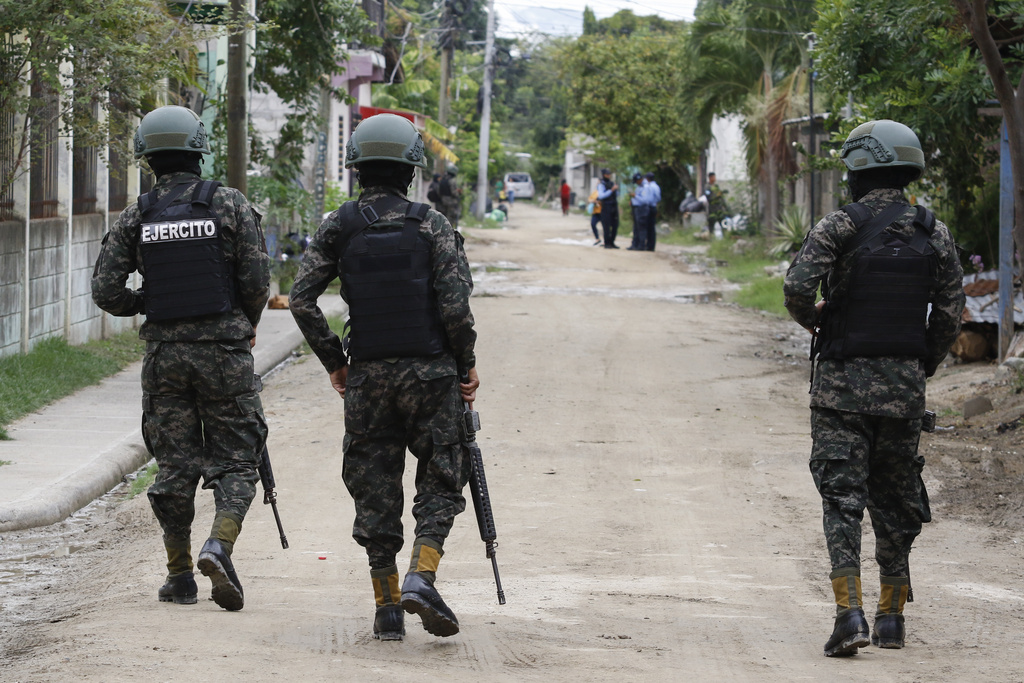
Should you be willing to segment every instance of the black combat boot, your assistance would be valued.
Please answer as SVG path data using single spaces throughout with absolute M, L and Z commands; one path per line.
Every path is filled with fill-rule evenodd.
M 165 583 L 158 591 L 158 598 L 160 602 L 172 602 L 176 604 L 196 604 L 198 591 L 197 585 L 194 579 L 194 575 L 191 570 L 186 573 L 168 577 Z
M 212 599 L 221 607 L 230 611 L 242 610 L 244 603 L 244 599 L 242 587 L 235 572 L 229 555 L 218 539 L 210 538 L 205 543 L 199 555 L 197 565 L 202 574 L 210 578 L 212 582 Z
M 402 598 L 399 586 L 397 566 L 393 564 L 387 567 L 370 570 L 375 595 L 376 611 L 373 627 L 373 638 L 385 641 L 401 641 L 405 635 L 404 622 L 404 614 L 401 602 Z
M 824 655 L 830 657 L 844 657 L 856 654 L 859 648 L 866 647 L 869 643 L 869 627 L 862 608 L 854 608 L 836 617 L 833 632 L 824 648 Z
M 426 631 L 436 636 L 445 637 L 454 635 L 459 632 L 459 626 L 457 618 L 443 600 L 433 585 L 433 581 L 420 572 L 411 572 L 406 575 L 402 588 L 402 606 L 407 613 L 419 615 Z
M 869 627 L 864 615 L 859 567 L 847 567 L 832 571 L 830 577 L 837 607 L 837 615 L 835 619 L 833 631 L 824 648 L 824 655 L 830 657 L 843 657 L 857 654 L 858 649 L 870 644 Z
M 871 636 L 872 645 L 887 649 L 901 649 L 905 642 L 905 625 L 903 613 L 904 606 L 908 599 L 910 588 L 909 577 L 900 577 L 880 576 L 881 592 L 873 630 Z
M 405 635 L 403 606 L 398 604 L 377 607 L 373 627 L 373 638 L 384 641 L 401 641 Z

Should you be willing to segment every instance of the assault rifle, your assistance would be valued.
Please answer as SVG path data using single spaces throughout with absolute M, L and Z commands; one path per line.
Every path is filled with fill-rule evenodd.
M 471 409 L 468 402 L 464 402 L 464 412 L 466 435 L 463 448 L 470 458 L 472 467 L 470 485 L 480 536 L 486 547 L 486 555 L 491 561 L 496 585 L 499 604 L 504 605 L 506 602 L 500 579 L 496 558 L 496 529 L 484 469 L 481 451 L 476 441 L 476 433 L 480 428 L 479 413 Z
M 263 503 L 271 505 L 279 533 L 282 549 L 288 549 L 289 545 L 283 529 L 277 506 L 276 484 L 271 464 L 268 448 L 264 443 L 260 464 L 258 468 L 258 474 L 264 490 L 264 498 Z M 261 392 L 264 387 L 260 375 L 254 373 L 254 384 L 257 392 Z
M 281 545 L 283 549 L 288 549 L 289 545 L 281 521 L 277 506 L 277 495 L 275 490 L 276 484 L 270 460 L 268 449 L 265 444 L 258 472 L 264 491 L 264 504 L 271 505 L 280 536 Z

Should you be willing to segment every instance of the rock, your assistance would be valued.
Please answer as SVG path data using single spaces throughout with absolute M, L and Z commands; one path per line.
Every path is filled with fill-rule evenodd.
M 1024 358 L 1016 357 L 1011 358 L 1007 358 L 1001 365 L 1008 368 L 1019 372 L 1024 372 Z
M 993 405 L 990 399 L 985 396 L 978 396 L 965 401 L 963 408 L 963 413 L 964 419 L 969 419 L 973 417 L 993 410 Z
M 962 331 L 949 351 L 963 362 L 974 362 L 982 360 L 986 358 L 989 350 L 989 343 L 985 336 L 979 333 L 969 330 Z

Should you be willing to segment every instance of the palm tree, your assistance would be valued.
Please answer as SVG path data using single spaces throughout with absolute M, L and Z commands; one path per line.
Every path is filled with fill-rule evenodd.
M 804 0 L 774 0 L 772 5 L 749 3 L 743 0 L 703 0 L 698 7 L 690 38 L 695 74 L 688 89 L 698 115 L 698 123 L 710 142 L 711 119 L 721 114 L 738 114 L 744 119 L 749 177 L 758 179 L 760 199 L 763 205 L 762 225 L 773 226 L 779 215 L 779 179 L 797 170 L 788 148 L 782 121 L 796 114 L 806 88 L 806 35 L 815 18 Z

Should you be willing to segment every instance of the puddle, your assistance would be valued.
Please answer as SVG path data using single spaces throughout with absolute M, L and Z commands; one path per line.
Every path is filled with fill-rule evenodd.
M 476 281 L 473 296 L 530 296 L 553 295 L 594 296 L 617 298 L 641 299 L 691 304 L 709 304 L 724 301 L 724 291 L 712 291 L 646 288 L 632 288 L 616 289 L 593 287 L 565 287 L 534 285 L 510 282 L 506 279 L 497 276 L 492 278 L 482 278 Z
M 723 293 L 719 291 L 712 291 L 693 294 L 678 294 L 675 298 L 682 303 L 689 303 L 704 304 L 721 302 L 723 299 Z

